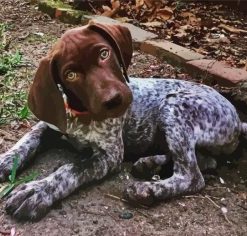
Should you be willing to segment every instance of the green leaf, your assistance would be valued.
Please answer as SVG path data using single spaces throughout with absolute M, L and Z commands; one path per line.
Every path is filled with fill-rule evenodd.
M 8 184 L 0 193 L 0 199 L 6 196 L 7 195 L 14 189 L 15 185 L 13 184 Z
M 16 172 L 18 167 L 19 159 L 19 155 L 16 154 L 14 159 L 13 160 L 13 165 L 11 171 L 11 175 L 9 177 L 10 182 L 13 184 L 14 184 L 16 176 Z
M 25 177 L 19 179 L 16 183 L 18 185 L 24 183 L 26 183 L 34 180 L 38 177 L 39 173 L 35 171 L 32 172 L 32 173 L 26 176 L 23 176 Z
M 32 181 L 36 179 L 38 175 L 38 172 L 35 172 L 35 171 L 30 174 L 19 179 L 13 183 L 8 184 L 0 193 L 0 199 L 6 196 L 15 188 L 19 185 Z M 11 180 L 11 176 L 10 174 L 10 178 Z
M 27 118 L 29 114 L 29 110 L 26 104 L 19 113 L 20 114 L 18 114 L 20 119 L 26 119 Z

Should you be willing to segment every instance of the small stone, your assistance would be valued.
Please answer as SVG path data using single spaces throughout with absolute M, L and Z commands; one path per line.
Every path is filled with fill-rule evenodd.
M 119 214 L 119 218 L 124 219 L 129 219 L 133 218 L 133 213 L 126 211 L 124 212 L 123 212 Z
M 226 207 L 221 207 L 221 210 L 223 214 L 226 214 L 228 211 Z
M 59 214 L 64 216 L 67 215 L 67 212 L 63 210 L 62 210 L 58 212 L 60 213 Z
M 153 181 L 159 181 L 160 180 L 160 176 L 158 175 L 154 175 L 152 178 Z
M 225 182 L 220 176 L 219 179 L 221 184 L 225 184 Z

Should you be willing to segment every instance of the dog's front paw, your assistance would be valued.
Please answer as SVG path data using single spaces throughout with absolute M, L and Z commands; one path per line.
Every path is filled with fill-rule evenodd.
M 153 204 L 155 202 L 155 198 L 154 193 L 152 188 L 152 184 L 149 182 L 135 182 L 128 185 L 124 192 L 124 198 L 125 198 L 129 201 L 135 203 L 149 206 Z
M 48 211 L 53 202 L 52 194 L 52 190 L 47 181 L 45 180 L 41 180 L 39 181 L 34 181 L 20 186 L 15 190 L 11 194 L 6 204 L 6 210 L 8 214 L 21 221 L 30 220 L 34 221 L 39 219 L 45 215 Z
M 1 156 L 0 154 L 0 182 L 5 182 L 3 181 L 7 180 L 8 176 L 10 175 L 13 164 L 13 157 L 10 157 L 12 156 L 2 154 Z
M 131 173 L 135 178 L 147 179 L 151 179 L 151 178 L 156 172 L 155 168 L 147 163 L 143 157 L 142 159 L 141 159 L 134 163 L 132 168 Z

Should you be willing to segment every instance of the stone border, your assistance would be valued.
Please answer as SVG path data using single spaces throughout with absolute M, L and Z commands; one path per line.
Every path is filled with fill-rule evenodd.
M 38 1 L 38 9 L 43 12 L 49 15 L 50 17 L 55 18 L 61 21 L 61 22 L 73 24 L 81 24 L 83 21 L 85 15 L 88 15 L 88 12 L 85 12 L 77 10 L 72 9 L 72 7 L 68 4 L 62 2 L 59 0 L 35 0 L 37 1 Z M 35 1 L 34 0 L 30 0 L 33 1 Z
M 204 80 L 216 81 L 220 86 L 231 87 L 237 86 L 247 81 L 247 71 L 240 69 L 230 67 L 222 62 L 214 60 L 207 60 L 204 56 L 189 49 L 180 46 L 165 40 L 157 39 L 159 36 L 128 23 L 124 23 L 107 17 L 101 16 L 90 15 L 86 12 L 76 10 L 72 9 L 70 5 L 66 5 L 58 0 L 40 0 L 38 3 L 38 8 L 52 17 L 66 23 L 86 25 L 90 20 L 101 23 L 118 24 L 128 27 L 132 35 L 134 48 L 139 49 L 143 52 L 147 53 L 166 61 L 174 66 L 178 66 L 183 68 L 193 77 L 198 77 Z

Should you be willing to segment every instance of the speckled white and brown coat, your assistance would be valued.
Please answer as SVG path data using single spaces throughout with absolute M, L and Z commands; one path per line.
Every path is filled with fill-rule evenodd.
M 156 201 L 161 200 L 188 193 L 196 193 L 205 186 L 204 180 L 198 165 L 195 149 L 202 147 L 214 152 L 231 153 L 237 147 L 239 137 L 242 133 L 247 135 L 247 124 L 241 122 L 233 105 L 212 88 L 199 84 L 183 81 L 167 79 L 150 79 L 130 78 L 128 85 L 133 96 L 133 101 L 124 114 L 116 118 L 108 118 L 101 121 L 91 120 L 89 124 L 82 124 L 76 117 L 72 117 L 67 114 L 67 128 L 65 137 L 81 155 L 79 162 L 63 165 L 48 177 L 25 184 L 14 190 L 7 202 L 6 207 L 8 213 L 19 219 L 38 219 L 46 213 L 54 202 L 67 196 L 81 186 L 102 178 L 111 173 L 119 171 L 125 156 L 136 158 L 141 158 L 133 165 L 136 172 L 151 171 L 158 166 L 166 164 L 172 158 L 174 165 L 173 174 L 170 178 L 153 181 L 137 181 L 129 184 L 124 191 L 125 197 L 133 201 L 137 201 L 143 204 L 151 204 Z M 0 180 L 5 180 L 11 169 L 14 155 L 18 153 L 20 159 L 19 168 L 23 167 L 41 145 L 46 131 L 50 129 L 45 122 L 41 121 L 12 148 L 8 152 L 1 155 L 0 162 Z

